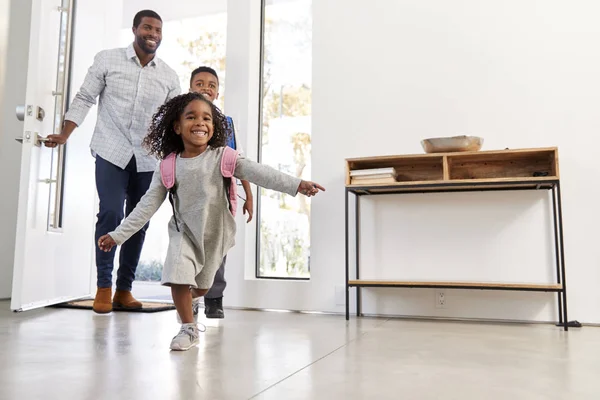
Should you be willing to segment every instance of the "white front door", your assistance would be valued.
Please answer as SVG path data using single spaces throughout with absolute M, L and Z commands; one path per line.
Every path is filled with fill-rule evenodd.
M 66 147 L 55 149 L 46 148 L 37 138 L 59 132 L 68 98 L 72 22 L 72 0 L 32 0 L 32 7 L 29 49 L 29 61 L 27 66 L 26 102 L 24 106 L 24 128 L 20 138 L 22 142 L 22 152 L 11 309 L 20 311 L 53 304 L 89 295 L 93 277 L 95 204 L 94 167 L 89 151 L 89 139 L 75 134 Z

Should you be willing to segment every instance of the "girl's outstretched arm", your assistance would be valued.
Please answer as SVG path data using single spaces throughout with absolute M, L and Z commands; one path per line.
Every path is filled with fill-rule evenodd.
M 120 245 L 140 230 L 151 218 L 157 211 L 165 200 L 167 194 L 167 190 L 162 183 L 159 166 L 154 173 L 150 187 L 132 212 L 115 230 L 99 238 L 98 245 L 100 249 L 106 252 L 110 251 L 115 245 Z
M 325 188 L 318 184 L 314 182 L 310 181 L 306 181 L 302 180 L 298 188 L 298 192 L 303 194 L 308 197 L 311 197 L 315 195 L 320 191 L 325 191 Z
M 240 156 L 237 161 L 234 176 L 239 179 L 246 180 L 266 189 L 270 189 L 285 193 L 294 196 L 299 193 L 309 196 L 313 196 L 321 190 L 325 190 L 323 187 L 313 182 L 304 181 L 299 178 L 278 171 L 271 167 L 261 164 L 255 162 Z

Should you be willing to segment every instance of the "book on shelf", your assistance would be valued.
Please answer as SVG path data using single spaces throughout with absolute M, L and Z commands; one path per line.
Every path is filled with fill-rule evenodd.
M 365 176 L 384 175 L 389 175 L 396 176 L 397 172 L 394 167 L 388 167 L 384 168 L 365 169 L 355 170 L 350 170 L 350 176 L 353 177 Z
M 387 184 L 396 183 L 398 174 L 394 167 L 389 167 L 387 168 L 378 168 L 370 169 L 354 170 L 350 171 L 351 181 L 352 184 L 368 185 L 377 184 Z

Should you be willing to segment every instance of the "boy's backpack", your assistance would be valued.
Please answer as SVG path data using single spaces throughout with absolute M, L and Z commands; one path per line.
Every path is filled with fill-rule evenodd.
M 227 145 L 233 149 L 237 150 L 237 144 L 235 138 L 235 129 L 232 117 L 226 116 L 226 120 L 228 131 L 228 141 Z
M 230 147 L 224 147 L 220 168 L 222 176 L 224 177 L 230 212 L 235 218 L 237 206 L 237 188 L 233 178 L 237 160 L 238 152 Z M 179 231 L 173 199 L 176 194 L 175 181 L 176 159 L 176 153 L 171 153 L 160 162 L 160 167 L 161 179 L 163 184 L 169 192 L 169 200 L 173 209 L 173 214 L 177 230 Z

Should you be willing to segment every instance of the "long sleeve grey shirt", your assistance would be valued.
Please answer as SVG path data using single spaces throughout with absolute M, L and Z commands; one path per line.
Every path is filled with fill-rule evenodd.
M 234 245 L 236 229 L 235 220 L 230 211 L 223 177 L 221 173 L 220 166 L 223 148 L 209 148 L 199 156 L 192 158 L 182 158 L 178 156 L 176 162 L 176 188 L 175 209 L 179 228 L 177 232 L 173 218 L 169 224 L 169 246 L 163 270 L 163 284 L 186 284 L 193 285 L 196 281 L 198 287 L 209 288 L 215 273 L 228 250 Z M 110 236 L 120 245 L 143 227 L 160 207 L 167 196 L 167 190 L 162 183 L 159 166 L 155 172 L 151 186 L 134 210 Z M 239 156 L 234 173 L 235 178 L 247 180 L 261 187 L 275 190 L 295 196 L 301 180 L 268 167 Z

